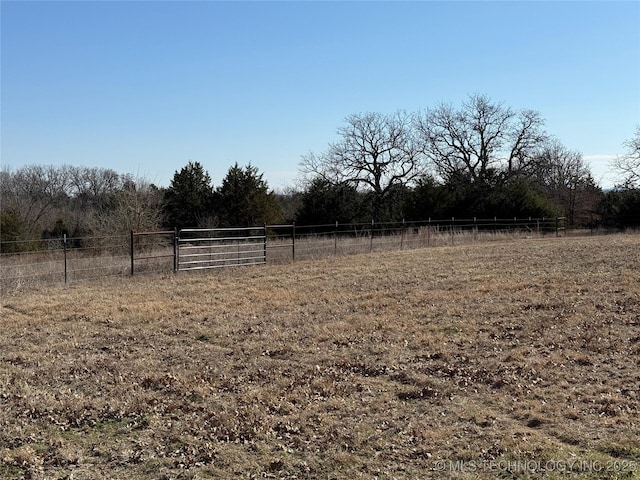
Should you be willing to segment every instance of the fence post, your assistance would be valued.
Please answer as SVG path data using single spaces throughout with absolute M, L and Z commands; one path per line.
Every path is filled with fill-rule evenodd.
M 455 245 L 454 240 L 454 226 L 455 218 L 453 217 L 452 216 L 450 228 L 451 236 L 451 245 L 453 246 Z
M 295 238 L 296 234 L 295 229 L 295 220 L 292 224 L 292 261 L 295 261 Z
M 474 215 L 474 220 L 473 235 L 473 239 L 474 243 L 476 241 L 477 231 L 477 219 Z
M 67 233 L 63 234 L 63 241 L 64 261 L 64 283 L 67 284 Z
M 401 250 L 403 249 L 405 230 L 405 220 L 403 217 L 402 223 L 401 236 L 401 241 L 400 248 Z
M 372 252 L 373 248 L 373 241 L 374 225 L 374 221 L 373 218 L 371 222 L 370 235 L 370 252 Z
M 556 237 L 561 237 L 560 232 L 562 231 L 564 232 L 566 237 L 566 227 L 565 220 L 566 222 L 566 217 L 556 217 L 555 225 L 556 229 Z
M 431 218 L 430 216 L 428 220 L 427 235 L 427 246 L 430 247 L 431 228 Z
M 178 234 L 177 227 L 174 227 L 173 248 L 173 254 L 174 272 L 177 272 L 178 268 Z
M 263 229 L 264 229 L 264 239 L 263 248 L 264 264 L 268 263 L 267 262 L 267 226 L 265 222 Z
M 132 277 L 134 274 L 134 233 L 133 228 L 130 232 L 130 262 L 131 260 L 130 273 Z
M 339 224 L 337 220 L 335 223 L 334 238 L 334 255 L 337 255 L 337 245 L 338 227 Z
M 180 240 L 180 229 L 179 231 L 177 227 L 174 227 L 175 231 L 176 231 L 175 242 L 176 256 L 175 254 L 176 264 L 176 271 L 179 271 L 180 267 L 180 250 L 179 246 Z

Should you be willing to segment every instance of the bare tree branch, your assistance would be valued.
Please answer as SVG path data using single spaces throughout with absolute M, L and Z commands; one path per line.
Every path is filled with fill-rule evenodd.
M 385 115 L 377 113 L 354 114 L 345 119 L 345 124 L 338 129 L 339 140 L 329 145 L 327 152 L 318 155 L 311 153 L 302 158 L 301 167 L 304 173 L 316 176 L 337 185 L 345 183 L 371 190 L 380 201 L 396 185 L 408 185 L 425 172 L 423 149 L 413 129 L 413 117 L 405 112 L 398 112 L 392 115 Z
M 456 111 L 450 104 L 443 104 L 418 116 L 416 120 L 416 129 L 424 140 L 425 152 L 436 167 L 438 175 L 446 181 L 453 176 L 464 174 L 473 182 L 486 182 L 498 172 L 507 177 L 514 175 L 524 168 L 532 158 L 536 148 L 547 136 L 541 129 L 543 122 L 538 113 L 530 110 L 515 112 L 499 103 L 494 103 L 487 96 L 475 94 Z
M 613 169 L 617 171 L 621 178 L 622 187 L 631 189 L 636 188 L 640 188 L 640 124 L 636 129 L 635 136 L 624 142 L 624 146 L 627 150 L 626 154 L 617 157 L 613 160 L 611 165 Z

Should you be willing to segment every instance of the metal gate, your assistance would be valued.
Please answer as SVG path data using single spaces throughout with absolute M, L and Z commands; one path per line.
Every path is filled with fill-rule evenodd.
M 204 269 L 264 264 L 266 263 L 266 227 L 249 227 L 245 228 L 190 229 L 180 229 L 177 240 L 177 271 Z

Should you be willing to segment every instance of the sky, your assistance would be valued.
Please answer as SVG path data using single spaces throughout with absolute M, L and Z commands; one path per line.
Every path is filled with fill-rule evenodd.
M 0 1 L 1 62 L 0 85 L 0 149 L 2 168 L 14 170 L 29 164 L 104 167 L 164 186 L 190 161 L 201 163 L 217 187 L 233 164 L 255 166 L 272 188 L 282 191 L 297 184 L 302 156 L 325 151 L 348 115 L 370 112 L 420 111 L 446 102 L 458 107 L 472 94 L 480 93 L 512 109 L 536 109 L 545 120 L 545 130 L 559 139 L 566 148 L 582 153 L 597 182 L 607 189 L 615 181 L 608 161 L 624 152 L 624 141 L 631 138 L 640 122 L 640 1 L 618 1 L 288 1 L 27 1 Z

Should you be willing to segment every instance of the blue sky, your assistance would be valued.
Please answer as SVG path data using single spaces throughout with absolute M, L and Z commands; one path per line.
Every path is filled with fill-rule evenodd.
M 188 161 L 199 161 L 210 174 L 215 187 L 234 163 L 256 165 L 273 189 L 294 185 L 302 155 L 325 150 L 348 114 L 368 112 L 418 111 L 445 102 L 460 105 L 471 93 L 481 93 L 514 109 L 536 109 L 546 121 L 545 128 L 568 148 L 581 152 L 601 186 L 611 185 L 608 159 L 624 152 L 623 141 L 631 138 L 640 120 L 640 2 L 636 1 L 498 1 L 343 2 L 101 1 L 1 1 L 1 158 L 3 167 L 15 169 L 28 164 L 98 166 L 141 177 L 164 187 Z

